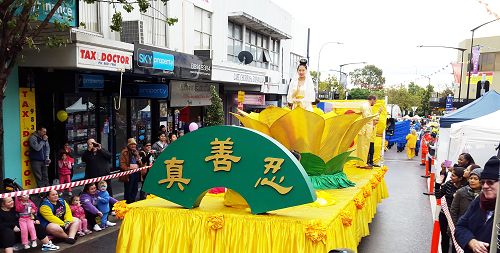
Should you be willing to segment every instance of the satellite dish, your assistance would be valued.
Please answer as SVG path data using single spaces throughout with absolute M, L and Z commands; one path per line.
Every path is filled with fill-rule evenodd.
M 250 64 L 253 60 L 253 55 L 248 51 L 241 51 L 238 55 L 238 57 L 239 61 L 245 64 L 245 65 Z

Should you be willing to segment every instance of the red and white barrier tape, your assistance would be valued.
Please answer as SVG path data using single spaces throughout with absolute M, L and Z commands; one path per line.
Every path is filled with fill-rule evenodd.
M 65 189 L 72 187 L 75 187 L 91 183 L 99 182 L 105 180 L 116 178 L 127 175 L 146 169 L 150 168 L 152 166 L 146 166 L 139 168 L 121 172 L 105 176 L 89 179 L 82 180 L 69 183 L 62 184 L 44 187 L 26 190 L 6 193 L 0 194 L 0 198 L 13 197 L 17 197 L 17 196 L 37 194 L 51 191 L 52 190 L 57 190 L 57 191 Z
M 447 219 L 448 223 L 448 225 L 450 228 L 451 235 L 453 244 L 455 248 L 457 253 L 464 253 L 464 251 L 459 245 L 456 241 L 454 234 L 455 230 L 455 227 L 449 211 L 445 197 L 443 196 L 441 199 L 441 206 L 444 213 Z

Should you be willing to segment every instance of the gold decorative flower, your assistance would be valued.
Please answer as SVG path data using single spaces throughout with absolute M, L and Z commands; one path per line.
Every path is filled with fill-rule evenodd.
M 208 227 L 212 230 L 216 230 L 221 229 L 224 225 L 224 216 L 222 215 L 212 215 L 207 218 Z
M 379 182 L 374 176 L 370 181 L 371 185 L 371 188 L 374 189 L 376 188 Z
M 328 162 L 334 157 L 348 150 L 361 128 L 373 117 L 361 118 L 359 114 L 354 113 L 350 114 L 338 115 L 333 112 L 321 115 L 299 108 L 293 110 L 277 107 L 268 107 L 260 113 L 252 113 L 248 114 L 242 111 L 237 114 L 232 114 L 242 122 L 244 126 L 253 129 L 270 136 L 282 144 L 290 150 L 294 150 L 303 153 L 311 153 L 321 158 L 324 162 Z
M 359 160 L 359 158 L 350 156 L 350 154 L 353 150 L 348 151 L 361 128 L 373 118 L 371 117 L 363 118 L 358 114 L 354 113 L 350 114 L 338 115 L 334 112 L 321 115 L 303 109 L 299 107 L 293 110 L 276 107 L 268 107 L 260 113 L 252 113 L 248 114 L 242 111 L 238 114 L 234 114 L 243 124 L 246 127 L 256 130 L 273 138 L 290 150 L 293 150 L 301 154 L 300 162 L 310 177 L 313 187 L 317 189 L 332 189 L 350 187 L 356 185 L 349 180 L 343 172 L 343 167 L 346 162 L 350 160 Z
M 343 225 L 347 227 L 352 225 L 352 219 L 353 221 L 352 215 L 353 217 L 352 213 L 347 210 L 345 210 L 341 212 L 340 217 Z
M 369 198 L 367 197 L 371 196 L 371 194 L 372 190 L 370 185 L 365 185 L 367 186 L 363 187 L 363 194 L 364 198 Z
M 323 242 L 323 244 L 326 244 L 327 234 L 326 230 L 326 226 L 323 225 L 319 222 L 314 222 L 314 223 L 306 225 L 306 229 L 305 233 L 306 237 L 314 243 L 321 242 Z
M 124 219 L 124 218 L 126 214 L 130 209 L 130 208 L 127 204 L 125 200 L 121 200 L 123 201 L 116 202 L 113 207 L 113 211 L 115 211 L 115 217 L 117 217 L 119 219 Z
M 356 205 L 357 209 L 362 209 L 365 205 L 366 201 L 363 195 L 362 194 L 360 195 L 358 194 L 354 199 L 355 207 Z

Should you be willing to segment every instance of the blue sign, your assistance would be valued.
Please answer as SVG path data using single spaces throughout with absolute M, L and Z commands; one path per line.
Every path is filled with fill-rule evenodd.
M 453 108 L 453 96 L 449 95 L 446 98 L 446 111 L 451 111 Z
M 72 27 L 76 27 L 78 23 L 78 12 L 76 0 L 64 0 L 59 8 L 55 12 L 51 19 L 48 22 L 53 23 L 56 21 L 60 23 L 65 24 Z M 38 8 L 38 18 L 37 16 L 38 21 L 43 21 L 54 7 L 58 0 L 39 0 L 38 3 L 39 4 Z
M 174 55 L 159 52 L 142 49 L 138 49 L 138 60 L 137 62 L 138 66 L 146 68 L 151 68 L 159 70 L 168 71 L 174 71 Z
M 137 86 L 138 90 L 137 97 L 148 98 L 154 98 L 163 99 L 168 98 L 168 85 L 164 84 L 142 84 Z
M 95 75 L 83 74 L 81 75 L 82 79 L 81 88 L 87 88 L 100 89 L 104 88 L 104 76 L 100 75 Z

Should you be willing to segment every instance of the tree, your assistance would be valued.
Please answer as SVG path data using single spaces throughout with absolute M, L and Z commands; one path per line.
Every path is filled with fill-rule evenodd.
M 1 62 L 0 72 L 0 155 L 3 155 L 3 139 L 4 135 L 3 122 L 3 102 L 4 96 L 7 86 L 7 80 L 11 72 L 25 48 L 32 48 L 40 51 L 39 46 L 44 45 L 51 47 L 56 47 L 64 45 L 68 40 L 54 35 L 44 38 L 39 37 L 40 33 L 53 25 L 53 27 L 60 31 L 68 31 L 70 24 L 75 18 L 63 11 L 58 11 L 59 8 L 64 7 L 68 5 L 68 0 L 0 0 L 0 29 L 0 64 Z M 119 7 L 128 12 L 132 12 L 138 6 L 140 12 L 145 13 L 150 7 L 150 0 L 82 0 L 90 4 L 98 2 L 102 2 L 110 4 L 114 10 L 110 27 L 112 31 L 121 31 L 122 16 Z M 169 25 L 173 25 L 178 19 L 165 17 L 166 21 Z M 0 162 L 0 172 L 3 173 L 3 164 Z M 154 0 L 160 1 L 165 4 L 170 0 Z
M 449 95 L 453 96 L 454 94 L 453 90 L 449 89 L 451 88 L 446 88 L 444 91 L 440 92 L 440 97 L 446 99 L 447 96 Z
M 211 92 L 211 105 L 208 106 L 207 111 L 207 115 L 205 123 L 208 126 L 224 125 L 224 114 L 222 100 L 219 96 L 219 95 L 214 85 L 213 84 L 210 88 Z
M 411 107 L 416 106 L 420 107 L 420 96 L 417 94 L 410 92 L 410 88 L 407 89 L 407 88 L 402 85 L 398 87 L 391 88 L 386 90 L 388 98 L 388 103 L 390 104 L 394 104 L 398 105 L 401 109 L 408 112 L 408 111 L 412 111 Z M 410 87 L 413 88 L 415 87 Z
M 361 100 L 368 99 L 366 98 L 370 95 L 374 95 L 378 98 L 376 99 L 384 99 L 385 95 L 385 91 L 383 90 L 371 91 L 367 89 L 361 88 L 354 88 L 349 90 L 349 98 L 352 99 L 363 99 Z
M 374 90 L 382 90 L 385 83 L 385 77 L 383 77 L 383 71 L 374 65 L 367 65 L 361 69 L 357 69 L 350 73 L 351 78 L 351 82 L 355 85 L 365 89 Z
M 426 89 L 421 99 L 422 111 L 424 116 L 429 114 L 431 113 L 430 100 L 431 96 L 434 91 L 434 88 L 431 84 L 427 85 Z

